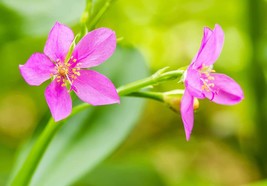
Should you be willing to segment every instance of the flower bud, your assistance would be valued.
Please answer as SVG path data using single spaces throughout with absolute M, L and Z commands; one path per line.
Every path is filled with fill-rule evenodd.
M 181 101 L 183 94 L 184 91 L 182 90 L 176 90 L 172 91 L 164 93 L 163 98 L 164 102 L 166 103 L 169 108 L 178 113 L 180 113 L 180 107 Z M 193 107 L 194 110 L 197 110 L 199 107 L 199 102 L 197 98 L 194 98 Z

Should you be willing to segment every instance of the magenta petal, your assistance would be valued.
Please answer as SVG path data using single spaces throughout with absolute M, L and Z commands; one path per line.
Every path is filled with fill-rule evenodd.
M 116 47 L 116 37 L 115 33 L 111 30 L 106 28 L 100 28 L 90 32 L 85 36 L 82 39 L 77 45 L 74 50 L 73 54 L 74 58 L 76 58 L 79 63 L 81 68 L 87 68 L 99 65 L 100 64 L 109 58 L 113 53 Z
M 181 112 L 181 116 L 183 121 L 185 133 L 186 135 L 186 139 L 189 140 L 190 136 L 193 126 L 194 119 L 193 108 L 193 103 L 194 97 L 190 95 L 190 94 L 186 88 L 185 91 L 181 101 L 181 109 L 180 107 Z
M 204 31 L 201 47 L 195 60 L 195 65 L 194 63 L 195 68 L 201 67 L 203 64 L 207 66 L 209 66 L 213 64 L 218 58 L 220 54 L 223 47 L 224 41 L 224 33 L 222 29 L 219 25 L 216 24 L 214 29 L 211 34 L 206 28 Z
M 195 56 L 192 61 L 194 64 L 195 60 L 196 60 L 203 49 L 206 43 L 213 32 L 210 28 L 206 27 L 205 26 L 204 31 L 201 44 L 200 48 L 198 52 Z M 196 66 L 194 65 L 195 68 L 197 68 L 200 66 Z
M 47 40 L 45 45 L 44 52 L 49 58 L 55 62 L 59 59 L 60 61 L 64 61 L 66 56 L 68 52 L 72 42 L 74 38 L 74 35 L 71 29 L 64 25 L 57 22 L 56 22 L 50 32 Z
M 202 92 L 202 88 L 201 90 L 202 83 L 200 79 L 200 73 L 196 70 L 189 67 L 186 73 L 187 73 L 186 76 L 185 85 L 187 89 L 190 93 L 193 96 L 201 99 L 206 97 L 204 95 Z
M 203 48 L 209 39 L 213 32 L 214 31 L 207 27 L 204 27 L 203 36 L 200 49 L 204 49 Z
M 230 105 L 236 104 L 240 102 L 244 97 L 243 92 L 239 85 L 231 78 L 223 74 L 221 74 L 213 73 L 212 76 L 216 79 L 212 82 L 216 85 L 215 86 L 213 89 L 217 92 L 213 95 L 209 92 L 205 92 L 205 96 L 214 102 L 219 104 Z
M 60 83 L 58 83 L 54 80 L 55 81 L 52 81 L 50 85 L 46 88 L 45 93 L 45 97 L 48 105 L 50 109 L 51 113 L 53 117 L 56 122 L 61 120 L 65 118 L 70 115 L 72 108 L 72 103 L 71 98 L 66 87 L 62 87 Z
M 119 103 L 120 99 L 116 90 L 116 89 L 113 84 L 108 78 L 101 74 L 92 70 L 82 70 L 80 71 L 80 75 L 73 83 L 73 89 L 76 93 L 79 98 L 83 101 L 93 105 L 104 105 L 108 104 Z
M 55 69 L 55 65 L 51 62 L 49 58 L 43 54 L 39 53 L 36 53 L 32 55 L 24 65 L 19 65 L 19 68 L 22 75 L 25 80 L 28 84 L 37 86 L 39 85 L 50 78 L 53 73 Z

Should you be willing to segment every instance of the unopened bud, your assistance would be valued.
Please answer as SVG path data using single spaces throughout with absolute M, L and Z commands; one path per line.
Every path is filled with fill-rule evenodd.
M 182 98 L 183 91 L 179 90 L 180 91 L 176 90 L 175 91 L 167 92 L 164 94 L 163 99 L 165 103 L 166 103 L 169 108 L 178 113 L 180 112 L 180 106 Z M 199 102 L 197 98 L 194 98 L 193 105 L 193 109 L 195 110 L 199 108 Z
M 193 105 L 193 109 L 196 110 L 199 108 L 199 102 L 197 98 L 194 98 Z

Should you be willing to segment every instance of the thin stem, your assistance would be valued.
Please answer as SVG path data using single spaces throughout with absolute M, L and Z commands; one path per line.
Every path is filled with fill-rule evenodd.
M 91 17 L 92 11 L 92 2 L 93 4 L 92 0 L 87 0 L 86 2 L 86 6 L 84 12 L 83 12 L 80 20 L 81 26 L 80 37 L 82 37 L 88 32 L 87 25 L 89 22 Z
M 32 176 L 48 145 L 56 133 L 59 128 L 64 124 L 64 121 L 57 123 L 54 122 L 53 118 L 51 118 L 48 123 L 45 129 L 41 135 L 32 148 L 29 154 L 21 168 L 16 175 L 13 180 L 11 184 L 13 186 L 27 185 L 30 183 Z M 171 71 L 167 72 L 164 72 L 165 69 L 160 70 L 151 76 L 147 78 L 128 84 L 117 89 L 118 94 L 121 96 L 128 96 L 126 95 L 154 99 L 159 101 L 163 101 L 163 93 L 147 92 L 135 92 L 148 86 L 152 86 L 161 82 L 176 79 L 183 74 L 184 71 L 180 70 Z M 91 105 L 84 103 L 73 108 L 71 115 L 68 117 L 70 117 L 83 110 L 89 107 Z
M 89 30 L 92 30 L 99 21 L 103 16 L 106 12 L 110 6 L 113 0 L 107 0 L 103 6 L 102 7 L 93 18 L 91 21 L 89 28 Z
M 11 184 L 13 186 L 28 185 L 35 170 L 40 160 L 46 149 L 52 138 L 59 128 L 62 126 L 63 122 L 60 122 L 56 124 L 52 118 L 51 118 L 48 123 L 45 129 L 32 148 L 28 156 L 20 170 L 18 171 L 17 175 Z
M 146 87 L 156 85 L 161 82 L 165 81 L 172 80 L 176 79 L 183 74 L 184 71 L 182 70 L 174 70 L 176 71 L 171 71 L 163 73 L 162 73 L 159 71 L 157 72 L 153 75 L 147 78 L 134 82 L 118 88 L 117 90 L 120 96 L 123 96 L 128 94 L 132 92 L 134 92 Z
M 86 6 L 84 12 L 82 13 L 81 20 L 80 19 L 81 24 L 85 24 L 88 23 L 91 16 L 92 10 L 92 0 L 87 0 L 86 2 Z
M 77 40 L 78 41 L 85 35 L 90 31 L 95 28 L 95 26 L 100 20 L 103 16 L 110 6 L 113 0 L 108 0 L 105 2 L 104 3 L 100 10 L 93 16 L 93 0 L 87 0 L 85 9 L 82 14 L 80 21 L 81 26 L 81 30 L 79 34 L 77 35 L 79 36 Z
M 127 95 L 126 96 L 136 97 L 143 98 L 147 98 L 162 102 L 164 101 L 163 97 L 163 93 L 157 92 L 132 92 L 134 93 L 130 93 Z

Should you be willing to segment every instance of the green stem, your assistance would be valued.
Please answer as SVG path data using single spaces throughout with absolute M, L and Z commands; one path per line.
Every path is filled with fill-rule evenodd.
M 18 171 L 17 175 L 11 184 L 13 186 L 24 186 L 28 185 L 35 170 L 40 160 L 46 149 L 52 138 L 57 131 L 62 125 L 63 122 L 55 123 L 53 119 L 51 118 L 48 123 L 45 129 L 32 148 L 28 156 L 20 170 Z
M 172 80 L 176 79 L 183 74 L 184 71 L 182 70 L 169 71 L 169 72 L 162 73 L 161 70 L 160 70 L 153 75 L 147 78 L 134 82 L 124 86 L 118 88 L 117 90 L 120 96 L 123 96 L 141 89 L 146 87 L 156 85 L 161 82 L 165 81 Z
M 100 10 L 93 16 L 93 0 L 86 0 L 86 5 L 85 9 L 82 14 L 80 21 L 81 25 L 81 30 L 78 35 L 79 36 L 77 40 L 78 41 L 85 35 L 90 31 L 94 29 L 96 25 L 100 20 L 103 16 L 110 6 L 113 0 L 108 0 L 105 2 L 104 3 Z
M 86 6 L 84 12 L 82 14 L 81 19 L 80 21 L 82 25 L 84 25 L 88 23 L 91 16 L 92 10 L 92 0 L 87 0 L 86 2 Z
M 29 154 L 24 163 L 13 180 L 11 184 L 13 186 L 25 186 L 29 184 L 31 180 L 32 176 L 48 145 L 56 133 L 58 129 L 62 126 L 64 121 L 58 122 L 60 123 L 55 123 L 53 119 L 51 118 L 48 123 L 45 129 L 41 135 L 32 148 Z M 121 96 L 131 95 L 132 96 L 155 99 L 159 101 L 163 101 L 163 97 L 162 93 L 148 92 L 135 92 L 148 86 L 152 86 L 165 81 L 176 79 L 183 74 L 183 70 L 179 70 L 164 72 L 165 69 L 159 71 L 153 75 L 149 77 L 129 84 L 121 87 L 117 89 L 118 94 Z M 84 103 L 73 108 L 71 115 L 68 117 L 70 117 L 83 110 L 89 107 L 91 105 Z
M 89 30 L 95 29 L 94 28 L 95 26 L 103 16 L 110 6 L 113 0 L 107 0 L 103 6 L 102 7 L 93 18 L 91 21 L 89 28 Z
M 163 93 L 157 92 L 132 92 L 134 93 L 130 93 L 127 95 L 126 96 L 138 97 L 143 98 L 147 98 L 162 102 L 164 101 L 163 97 L 164 95 Z
M 87 0 L 86 2 L 86 6 L 84 12 L 83 12 L 80 20 L 81 26 L 80 37 L 83 37 L 88 32 L 87 25 L 89 22 L 91 17 L 92 11 L 92 0 Z

